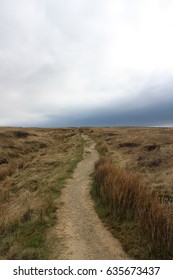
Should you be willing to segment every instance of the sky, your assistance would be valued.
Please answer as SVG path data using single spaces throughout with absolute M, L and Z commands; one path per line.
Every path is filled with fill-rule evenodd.
M 173 126 L 173 0 L 54 0 L 0 0 L 0 126 L 31 126 L 54 127 L 79 126 Z

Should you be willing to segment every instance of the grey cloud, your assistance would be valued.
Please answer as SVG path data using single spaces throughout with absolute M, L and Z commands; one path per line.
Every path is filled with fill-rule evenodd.
M 0 125 L 30 125 L 53 126 L 95 124 L 105 125 L 114 124 L 120 125 L 140 123 L 144 125 L 171 121 L 172 117 L 171 111 L 172 97 L 172 78 L 173 70 L 171 66 L 171 56 L 165 56 L 171 50 L 172 42 L 169 36 L 164 39 L 165 44 L 160 46 L 158 58 L 152 48 L 157 44 L 148 35 L 148 12 L 145 8 L 144 19 L 140 17 L 143 7 L 148 5 L 149 1 L 141 4 L 136 0 L 130 2 L 126 0 L 119 1 L 87 0 L 1 0 L 0 19 L 0 95 L 1 99 L 0 108 Z M 167 27 L 171 29 L 172 23 L 169 12 L 173 7 L 170 0 L 163 21 L 164 28 L 160 25 L 160 37 L 166 34 Z M 157 31 L 153 21 L 150 22 L 152 30 Z M 148 48 L 147 39 L 151 41 L 151 52 Z M 169 21 L 169 26 L 167 26 L 167 17 Z M 166 45 L 170 50 L 164 49 Z M 159 38 L 156 31 L 156 39 Z M 154 15 L 157 23 L 158 18 Z M 146 55 L 146 60 L 142 57 Z
M 113 103 L 103 107 L 96 111 L 92 110 L 84 111 L 76 111 L 75 114 L 69 114 L 68 117 L 64 116 L 57 117 L 57 115 L 47 116 L 47 120 L 44 124 L 40 123 L 37 125 L 44 126 L 45 123 L 47 127 L 76 126 L 78 127 L 83 126 L 165 126 L 173 126 L 173 86 L 171 87 L 159 89 L 163 95 L 162 100 L 152 99 L 152 94 L 151 89 L 145 92 L 146 96 L 151 96 L 151 102 L 149 105 L 141 107 L 141 103 L 145 102 L 145 97 L 143 100 L 142 98 L 135 103 L 133 99 L 133 106 L 125 107 L 123 111 L 122 107 L 120 111 L 114 103 Z M 141 95 L 144 97 L 145 95 Z

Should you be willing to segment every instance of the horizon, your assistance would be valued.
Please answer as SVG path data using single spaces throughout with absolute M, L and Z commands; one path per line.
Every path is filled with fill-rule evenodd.
M 42 126 L 5 126 L 1 125 L 0 128 L 8 128 L 25 129 L 80 129 L 85 128 L 83 129 L 89 128 L 87 129 L 98 128 L 148 128 L 173 128 L 173 125 L 153 126 L 142 126 L 130 125 L 112 126 L 114 125 L 110 126 L 109 125 L 105 126 L 73 126 L 54 126 L 50 127 Z

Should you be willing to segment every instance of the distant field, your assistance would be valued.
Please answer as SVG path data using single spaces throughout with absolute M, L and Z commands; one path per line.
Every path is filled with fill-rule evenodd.
M 40 129 L 30 128 L 26 129 L 18 128 L 0 128 L 0 259 L 45 259 L 49 258 L 49 252 L 51 249 L 53 237 L 51 231 L 52 227 L 56 222 L 56 213 L 58 206 L 58 198 L 66 180 L 82 157 L 83 147 L 83 141 L 78 129 Z

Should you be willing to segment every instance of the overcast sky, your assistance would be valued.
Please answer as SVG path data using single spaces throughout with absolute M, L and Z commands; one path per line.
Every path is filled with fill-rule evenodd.
M 106 125 L 144 125 L 169 126 L 173 125 L 173 0 L 167 0 L 21 0 L 0 0 L 0 125 L 33 126 L 57 126 Z

